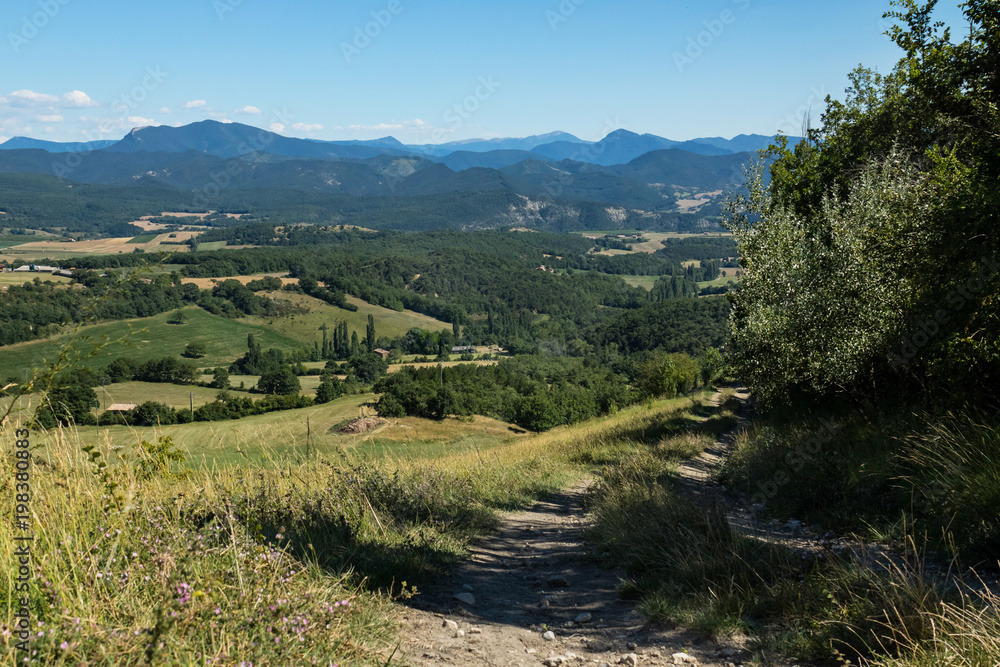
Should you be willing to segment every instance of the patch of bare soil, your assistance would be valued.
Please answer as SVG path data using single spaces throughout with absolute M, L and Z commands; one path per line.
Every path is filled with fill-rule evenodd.
M 540 501 L 527 511 L 505 515 L 499 532 L 474 544 L 471 558 L 455 568 L 450 575 L 424 589 L 401 608 L 402 642 L 399 650 L 405 663 L 418 666 L 450 664 L 473 666 L 586 664 L 658 666 L 695 663 L 708 666 L 740 665 L 747 656 L 738 637 L 722 644 L 707 642 L 694 633 L 681 628 L 647 624 L 636 611 L 635 602 L 622 600 L 616 588 L 624 573 L 599 567 L 588 555 L 591 549 L 584 536 L 591 520 L 582 505 L 592 479 Z M 699 483 L 710 484 L 707 475 Z

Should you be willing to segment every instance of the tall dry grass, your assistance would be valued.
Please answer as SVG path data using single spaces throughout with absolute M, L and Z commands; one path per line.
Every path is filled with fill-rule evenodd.
M 233 492 L 248 484 L 240 469 L 140 475 L 143 466 L 126 465 L 123 459 L 141 456 L 135 448 L 113 448 L 108 442 L 84 443 L 77 433 L 62 430 L 43 450 L 35 450 L 30 502 L 32 535 L 30 657 L 16 651 L 19 627 L 12 627 L 21 594 L 14 590 L 13 575 L 0 590 L 6 621 L 0 633 L 0 664 L 15 665 L 25 656 L 42 665 L 253 664 L 378 664 L 393 636 L 387 602 L 365 591 L 348 574 L 324 571 L 313 561 L 293 557 L 277 535 L 263 535 L 238 514 Z M 0 568 L 5 574 L 17 572 L 15 537 L 23 535 L 7 521 L 0 523 Z M 4 499 L 13 498 L 13 463 L 5 446 L 5 473 L 0 481 Z M 103 473 L 82 448 L 91 443 L 108 466 Z M 12 430 L 0 431 L 0 440 L 13 443 Z

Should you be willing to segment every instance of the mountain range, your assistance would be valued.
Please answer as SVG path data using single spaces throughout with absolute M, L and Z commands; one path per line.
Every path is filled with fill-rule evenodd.
M 135 128 L 119 141 L 63 144 L 16 137 L 0 145 L 0 173 L 53 175 L 78 183 L 127 187 L 156 186 L 197 193 L 192 199 L 208 208 L 210 198 L 223 190 L 283 190 L 367 198 L 422 198 L 420 206 L 434 206 L 429 198 L 460 193 L 504 192 L 521 198 L 529 207 L 541 202 L 585 203 L 628 212 L 629 216 L 693 216 L 693 221 L 718 215 L 717 205 L 711 202 L 686 214 L 676 201 L 692 194 L 730 192 L 741 186 L 744 165 L 755 156 L 753 151 L 767 146 L 773 138 L 756 135 L 676 141 L 652 135 L 619 130 L 594 143 L 561 132 L 516 139 L 473 140 L 430 146 L 405 145 L 391 137 L 366 141 L 325 141 L 291 138 L 244 124 L 204 121 L 180 127 L 163 126 Z
M 676 141 L 650 134 L 639 134 L 625 130 L 616 130 L 597 142 L 585 141 L 563 131 L 523 138 L 477 139 L 430 145 L 406 145 L 392 137 L 363 141 L 326 141 L 292 138 L 244 124 L 206 120 L 180 127 L 152 126 L 134 129 L 119 141 L 57 143 L 24 137 L 14 137 L 0 145 L 0 150 L 39 149 L 52 153 L 83 152 L 102 150 L 118 153 L 154 152 L 177 153 L 192 150 L 225 158 L 237 157 L 257 152 L 293 157 L 325 159 L 364 159 L 381 155 L 416 156 L 445 163 L 452 168 L 465 169 L 477 167 L 501 168 L 525 159 L 571 160 L 607 166 L 626 163 L 651 151 L 676 148 L 703 155 L 723 155 L 760 150 L 773 142 L 773 137 L 758 135 L 740 135 L 732 139 L 710 138 Z

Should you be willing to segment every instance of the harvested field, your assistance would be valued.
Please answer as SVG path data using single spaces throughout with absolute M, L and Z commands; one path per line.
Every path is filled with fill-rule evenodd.
M 298 279 L 285 277 L 283 273 L 271 273 L 269 274 L 231 276 L 219 278 L 183 278 L 182 284 L 193 284 L 199 287 L 199 289 L 212 289 L 216 284 L 226 280 L 237 280 L 244 285 L 254 280 L 258 280 L 265 277 L 276 277 L 281 278 L 283 285 L 298 284 Z

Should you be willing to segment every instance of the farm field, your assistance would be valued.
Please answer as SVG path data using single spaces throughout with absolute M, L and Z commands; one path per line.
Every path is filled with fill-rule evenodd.
M 137 405 L 149 401 L 163 403 L 175 409 L 188 408 L 193 398 L 194 407 L 197 408 L 214 401 L 219 389 L 189 385 L 178 385 L 165 383 L 125 382 L 100 386 L 95 388 L 102 411 L 109 405 L 117 403 L 132 403 Z M 230 394 L 241 397 L 260 398 L 260 396 L 237 390 L 231 388 Z
M 430 331 L 451 330 L 451 324 L 411 311 L 399 312 L 370 304 L 349 295 L 346 300 L 359 308 L 357 312 L 346 311 L 306 295 L 282 292 L 265 292 L 260 293 L 271 298 L 287 300 L 310 309 L 308 314 L 274 318 L 255 317 L 245 318 L 241 321 L 269 328 L 281 335 L 308 345 L 322 340 L 322 333 L 319 329 L 324 323 L 332 328 L 337 321 L 346 321 L 349 329 L 357 332 L 362 339 L 366 331 L 368 314 L 373 314 L 377 336 L 399 337 L 412 328 L 420 328 Z
M 626 276 L 624 275 L 620 277 L 628 284 L 633 287 L 640 287 L 648 291 L 652 290 L 655 283 L 661 276 Z
M 55 276 L 47 273 L 29 272 L 6 272 L 0 274 L 0 286 L 15 285 L 20 285 L 29 282 L 33 282 L 34 278 L 39 278 L 43 283 L 49 281 L 56 283 L 71 283 L 72 279 L 62 276 Z
M 181 280 L 182 284 L 191 284 L 195 285 L 200 289 L 212 289 L 216 284 L 226 280 L 236 280 L 245 285 L 254 280 L 258 280 L 265 277 L 277 277 L 281 279 L 283 285 L 294 284 L 298 284 L 298 279 L 286 277 L 285 273 L 267 273 L 263 274 L 230 276 L 219 278 L 197 278 L 183 277 Z M 288 296 L 282 293 L 281 298 Z M 278 293 L 270 293 L 271 297 Z
M 699 282 L 698 285 L 699 288 L 712 287 L 722 287 L 731 283 L 735 283 L 739 280 L 734 277 L 721 277 L 713 281 Z
M 239 389 L 241 382 L 247 391 L 254 388 L 259 380 L 259 376 L 243 375 L 234 375 L 229 375 L 230 379 L 231 390 L 237 393 L 241 393 Z M 299 379 L 302 390 L 299 393 L 304 396 L 313 396 L 320 383 L 320 376 L 300 376 Z M 212 380 L 212 375 L 202 375 L 200 381 L 209 382 Z M 248 393 L 246 394 L 255 400 L 262 398 L 264 394 L 252 394 Z M 342 380 L 344 375 L 339 375 Z M 219 390 L 211 390 L 216 393 Z
M 602 230 L 598 231 L 577 232 L 581 235 L 589 237 L 608 235 L 614 236 L 621 235 L 629 236 L 637 234 L 648 240 L 643 243 L 631 243 L 629 239 L 623 240 L 633 246 L 633 252 L 638 252 L 653 254 L 664 247 L 662 241 L 669 239 L 732 237 L 732 235 L 726 232 L 703 233 L 699 234 L 691 233 L 685 234 L 679 233 L 653 232 L 637 230 Z M 627 254 L 627 251 L 606 251 L 600 254 Z
M 44 241 L 54 238 L 58 238 L 50 234 L 43 232 L 37 232 L 34 234 L 4 234 L 0 233 L 0 249 L 20 245 L 30 241 Z
M 224 241 L 215 241 L 217 242 L 198 243 L 196 248 L 200 251 L 209 251 L 220 250 L 227 247 L 227 243 Z M 244 247 L 249 247 L 247 246 L 241 246 Z
M 483 366 L 490 366 L 497 365 L 499 362 L 495 360 L 478 360 L 469 362 L 459 361 L 437 362 L 414 363 L 412 362 L 406 362 L 389 366 L 388 373 L 399 372 L 403 367 L 410 366 L 418 369 L 435 367 L 441 366 L 446 367 L 450 367 L 466 365 Z
M 198 234 L 195 232 L 174 232 L 172 239 L 170 234 L 147 234 L 127 238 L 123 237 L 78 241 L 36 241 L 24 242 L 23 237 L 21 243 L 5 248 L 0 258 L 8 260 L 34 261 L 44 259 L 66 262 L 78 257 L 97 255 L 110 255 L 133 252 L 137 249 L 147 253 L 172 252 L 189 252 L 189 247 L 182 242 Z M 214 244 L 203 244 L 202 249 L 215 249 L 207 247 Z
M 377 397 L 371 393 L 344 397 L 330 403 L 297 410 L 275 412 L 232 421 L 208 422 L 145 428 L 116 426 L 110 427 L 81 427 L 75 430 L 83 441 L 101 441 L 106 446 L 129 446 L 143 440 L 153 442 L 157 437 L 169 436 L 188 458 L 188 467 L 222 467 L 236 464 L 267 465 L 305 455 L 308 438 L 310 451 L 331 458 L 347 456 L 353 459 L 371 458 L 408 459 L 444 456 L 475 449 L 483 450 L 524 432 L 498 421 L 482 417 L 465 420 L 450 418 L 440 422 L 410 417 L 388 420 L 381 428 L 362 434 L 341 434 L 337 429 L 341 423 L 364 415 L 375 416 L 371 404 Z M 36 435 L 36 439 L 44 448 L 46 440 L 62 437 L 58 431 Z
M 262 326 L 212 315 L 197 307 L 182 309 L 188 319 L 184 325 L 167 324 L 174 314 L 165 313 L 149 318 L 94 325 L 81 328 L 76 346 L 79 351 L 88 352 L 105 337 L 110 341 L 118 341 L 128 335 L 128 342 L 112 342 L 101 349 L 86 363 L 97 366 L 106 365 L 115 357 L 126 356 L 142 361 L 165 356 L 179 356 L 189 342 L 204 342 L 207 355 L 194 361 L 201 367 L 227 366 L 246 352 L 245 342 L 248 334 L 253 333 L 264 349 L 273 347 L 290 353 L 302 346 L 296 341 Z M 40 368 L 46 359 L 54 360 L 75 335 L 70 330 L 65 334 L 40 341 L 27 342 L 0 348 L 0 377 L 21 376 L 26 368 Z

